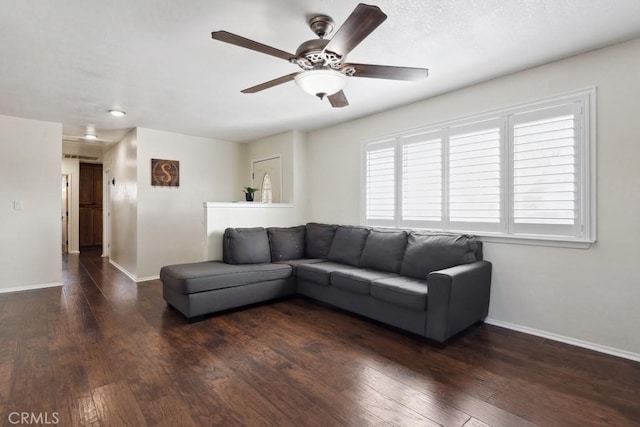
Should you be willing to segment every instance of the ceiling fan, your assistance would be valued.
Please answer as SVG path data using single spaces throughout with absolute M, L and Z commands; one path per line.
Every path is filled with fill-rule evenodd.
M 299 66 L 302 70 L 254 86 L 240 91 L 244 93 L 254 93 L 294 80 L 304 91 L 321 99 L 327 97 L 332 107 L 345 107 L 349 104 L 343 90 L 348 77 L 364 77 L 397 80 L 407 80 L 412 81 L 424 79 L 428 76 L 428 69 L 352 63 L 346 63 L 346 55 L 388 18 L 379 7 L 360 3 L 331 39 L 324 39 L 334 29 L 334 22 L 329 16 L 323 15 L 313 16 L 308 23 L 311 29 L 319 38 L 303 42 L 293 54 L 272 47 L 225 31 L 212 31 L 212 38 L 221 41 L 283 59 Z

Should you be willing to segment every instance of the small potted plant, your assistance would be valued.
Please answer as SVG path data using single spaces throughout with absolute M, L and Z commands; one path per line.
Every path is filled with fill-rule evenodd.
M 247 187 L 243 187 L 243 191 L 245 194 L 245 200 L 248 202 L 253 202 L 254 200 L 254 196 L 255 192 L 259 191 L 259 188 Z

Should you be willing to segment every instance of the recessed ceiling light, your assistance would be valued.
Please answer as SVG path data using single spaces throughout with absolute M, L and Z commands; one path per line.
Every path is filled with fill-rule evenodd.
M 112 116 L 117 117 L 122 117 L 126 115 L 126 112 L 119 110 L 115 110 L 111 109 L 113 110 L 108 110 L 108 111 Z

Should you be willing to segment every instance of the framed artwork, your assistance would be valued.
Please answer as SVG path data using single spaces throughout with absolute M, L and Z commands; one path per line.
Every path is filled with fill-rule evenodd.
M 151 185 L 154 186 L 175 187 L 179 187 L 179 161 L 173 160 L 151 159 Z

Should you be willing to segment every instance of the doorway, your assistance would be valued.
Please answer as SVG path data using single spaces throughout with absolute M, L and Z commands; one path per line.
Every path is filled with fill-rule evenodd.
M 81 248 L 101 246 L 103 241 L 103 173 L 102 164 L 80 163 L 79 190 L 79 245 Z
M 68 174 L 62 174 L 62 201 L 61 205 L 62 237 L 62 253 L 69 253 L 69 206 L 70 196 L 69 192 L 70 178 Z
M 260 195 L 256 200 L 263 203 L 282 203 L 282 185 L 281 158 L 278 156 L 264 159 L 256 160 L 252 161 L 252 186 L 260 189 Z

